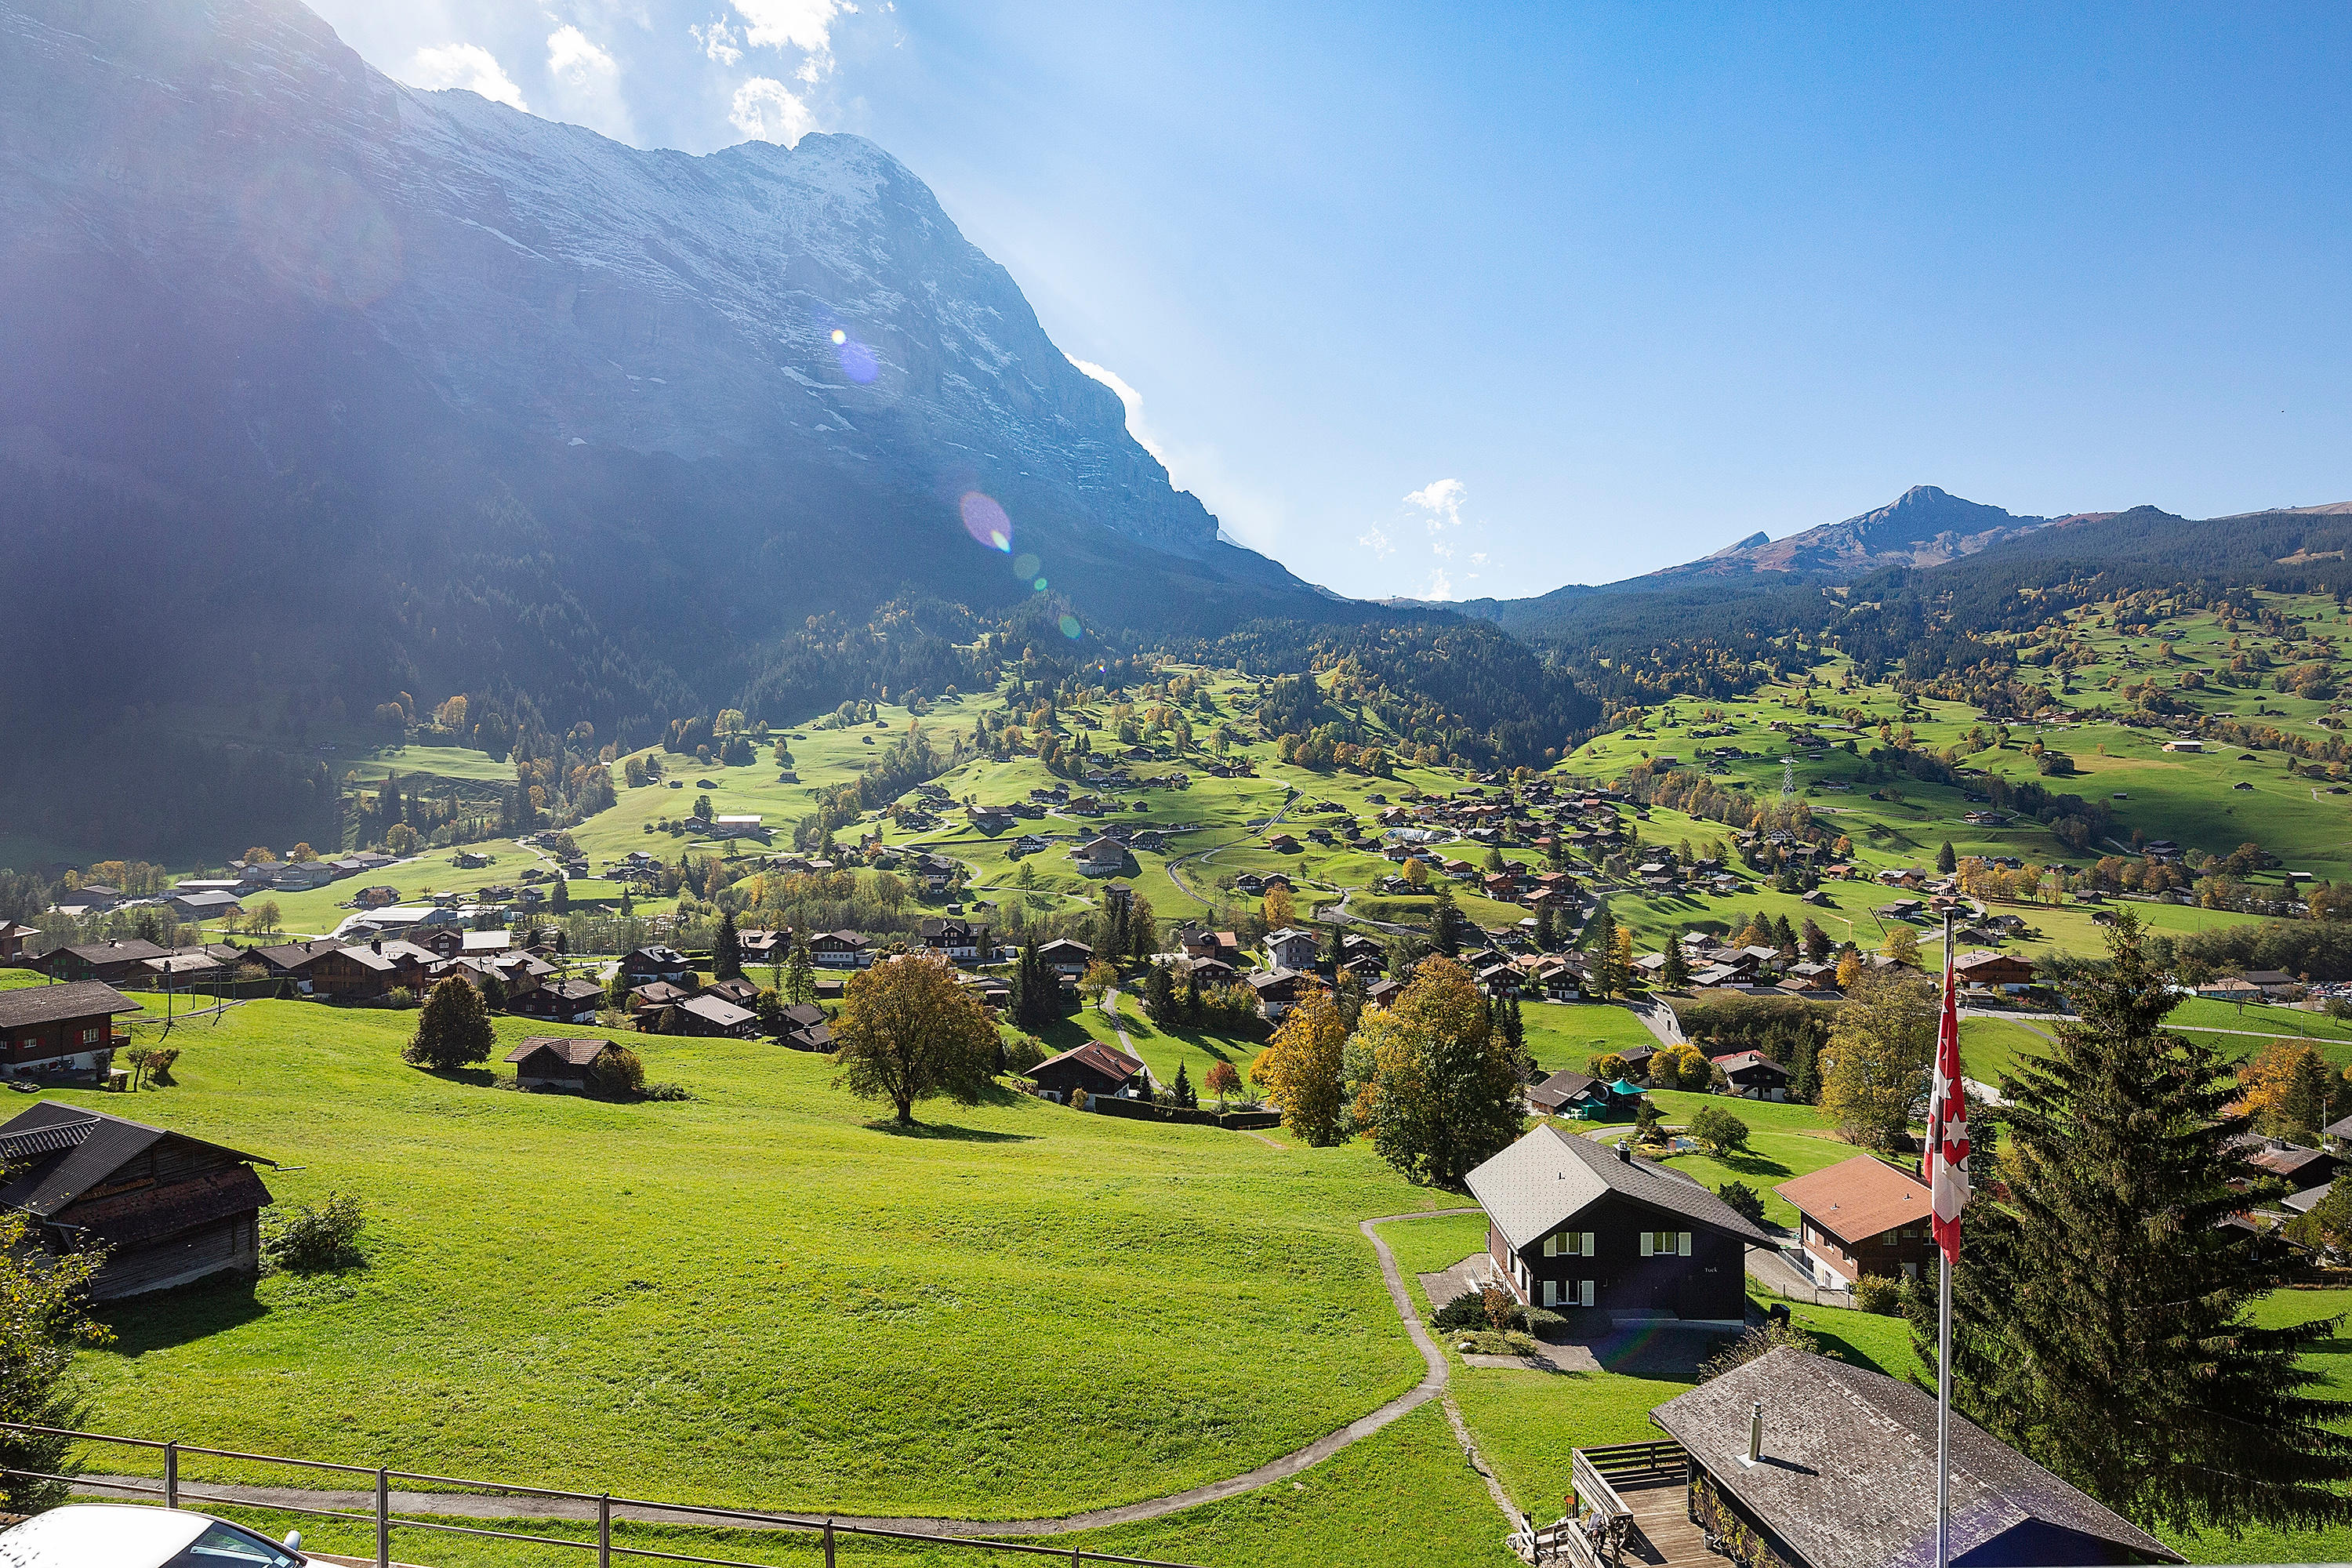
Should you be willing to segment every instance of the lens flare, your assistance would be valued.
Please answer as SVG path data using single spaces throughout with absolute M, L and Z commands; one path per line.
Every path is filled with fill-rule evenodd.
M 1041 575 L 1034 580 L 1033 586 L 1035 591 L 1041 593 L 1045 592 L 1048 585 L 1047 580 L 1045 576 Z
M 1081 635 L 1081 626 L 1074 616 L 1066 614 L 1060 617 L 1059 625 L 1062 632 L 1067 637 L 1076 641 Z
M 1016 557 L 1013 563 L 1013 574 L 1017 578 L 1025 580 L 1036 577 L 1040 573 L 1042 563 L 1034 553 L 1024 552 Z
M 845 331 L 836 328 L 831 333 L 831 340 L 836 347 L 845 345 L 848 340 Z
M 874 382 L 878 374 L 878 361 L 871 349 L 860 342 L 851 341 L 839 344 L 836 352 L 844 374 L 855 382 L 862 384 Z
M 964 493 L 960 501 L 960 513 L 968 533 L 977 542 L 1000 551 L 1010 552 L 1013 527 L 1001 505 L 983 492 L 972 490 Z

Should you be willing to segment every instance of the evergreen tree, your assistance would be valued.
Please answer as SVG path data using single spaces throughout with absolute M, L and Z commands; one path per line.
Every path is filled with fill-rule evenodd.
M 1016 968 L 1011 1008 L 1013 1022 L 1023 1029 L 1035 1031 L 1049 1026 L 1060 1015 L 1059 981 L 1039 956 L 1036 942 L 1033 940 L 1024 945 Z
M 1801 934 L 1801 943 L 1808 961 L 1816 963 L 1825 963 L 1832 949 L 1832 938 L 1812 920 L 1809 917 L 1803 923 Z
M 2339 1525 L 2351 1519 L 2352 1404 L 2311 1395 L 2323 1375 L 2302 1358 L 2334 1337 L 2340 1318 L 2275 1329 L 2256 1326 L 2253 1308 L 2287 1282 L 2292 1266 L 2282 1250 L 2227 1219 L 2279 1192 L 2278 1183 L 2253 1182 L 2235 1144 L 2248 1121 L 2227 1112 L 2239 1089 L 2231 1068 L 2210 1047 L 2161 1028 L 2177 1000 L 2136 917 L 2125 910 L 2108 932 L 2109 960 L 2081 971 L 2067 988 L 2080 1021 L 2058 1026 L 2058 1044 L 2044 1057 L 2022 1057 L 2002 1084 L 2011 1141 L 1996 1182 L 1979 1178 L 1964 1229 L 1964 1258 L 1954 1277 L 1956 1401 L 1971 1418 L 2110 1507 L 2153 1528 L 2208 1531 Z
M 1432 945 L 1434 952 L 1449 959 L 1459 954 L 1462 938 L 1462 918 L 1447 886 L 1442 883 L 1437 888 L 1432 912 Z
M 720 981 L 742 978 L 741 947 L 738 927 L 732 913 L 722 912 L 714 942 L 713 967 L 715 979 Z
M 1166 1028 L 1173 1020 L 1174 989 L 1170 973 L 1165 966 L 1154 965 L 1146 972 L 1143 986 L 1143 1005 L 1147 1016 L 1156 1025 Z
M 1181 997 L 1181 1018 L 1185 1025 L 1197 1026 L 1202 1022 L 1203 1001 L 1200 980 L 1197 972 L 1187 972 Z
M 2279 1118 L 2286 1137 L 2315 1146 L 2320 1141 L 2320 1129 L 2328 1124 L 2329 1072 L 2315 1050 L 2307 1048 L 2295 1058 L 2280 1101 Z
M 1680 990 L 1690 984 L 1691 972 L 1687 958 L 1679 941 L 1669 941 L 1664 951 L 1664 963 L 1660 972 L 1661 984 L 1667 989 Z
M 1937 868 L 1939 874 L 1948 876 L 1957 870 L 1957 857 L 1953 845 L 1947 839 L 1942 844 L 1937 856 Z
M 813 961 L 804 938 L 796 937 L 780 988 L 786 1005 L 798 1005 L 812 1002 L 816 994 Z
M 1127 906 L 1124 900 L 1107 898 L 1097 919 L 1092 945 L 1097 958 L 1114 964 L 1126 954 L 1129 944 Z
M 1186 1065 L 1180 1060 L 1179 1073 L 1172 1089 L 1174 1102 L 1180 1109 L 1193 1110 L 1198 1109 L 1198 1097 L 1196 1089 L 1190 1080 Z
M 1772 923 L 1772 932 L 1773 945 L 1785 954 L 1793 954 L 1798 949 L 1798 936 L 1786 915 L 1782 914 L 1775 918 Z
M 550 900 L 551 910 L 558 914 L 569 913 L 570 900 L 567 878 L 558 876 L 553 884 Z
M 1553 907 L 1549 901 L 1539 907 L 1536 919 L 1536 942 L 1539 951 L 1550 952 L 1558 945 L 1557 920 Z
M 1129 896 L 1125 920 L 1126 944 L 1120 952 L 1137 962 L 1145 962 L 1156 955 L 1159 948 L 1156 915 L 1149 900 L 1139 891 Z M 1119 952 L 1108 955 L 1115 963 L 1121 955 Z
M 1525 1035 L 1524 1023 L 1518 1000 L 1515 997 L 1507 1001 L 1505 1013 L 1500 1020 L 1504 1040 L 1515 1055 L 1525 1057 Z
M 494 1029 L 481 994 L 465 980 L 452 974 L 435 984 L 420 1014 L 418 1026 L 402 1052 L 404 1061 L 436 1071 L 485 1062 L 496 1042 Z

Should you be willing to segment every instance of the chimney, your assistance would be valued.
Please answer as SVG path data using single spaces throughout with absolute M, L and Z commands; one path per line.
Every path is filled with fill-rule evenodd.
M 1621 1140 L 1615 1146 L 1618 1159 L 1622 1163 L 1631 1163 L 1633 1157 L 1629 1141 Z
M 370 945 L 372 952 L 380 955 L 383 950 L 381 939 L 372 939 Z
M 1761 1416 L 1762 1405 L 1760 1401 L 1752 1402 L 1747 1462 L 1750 1467 L 1760 1461 L 1762 1432 L 1761 1427 Z

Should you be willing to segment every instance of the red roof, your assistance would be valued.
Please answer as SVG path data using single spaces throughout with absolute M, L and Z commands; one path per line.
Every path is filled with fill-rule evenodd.
M 1865 1153 L 1775 1186 L 1776 1193 L 1821 1227 L 1847 1241 L 1863 1241 L 1906 1225 L 1931 1221 L 1934 1213 L 1930 1190 L 1917 1179 Z
M 1097 1041 L 1090 1041 L 1084 1045 L 1049 1058 L 1029 1071 L 1032 1078 L 1047 1068 L 1065 1063 L 1080 1064 L 1122 1083 L 1142 1071 L 1145 1066 L 1142 1062 L 1113 1047 Z

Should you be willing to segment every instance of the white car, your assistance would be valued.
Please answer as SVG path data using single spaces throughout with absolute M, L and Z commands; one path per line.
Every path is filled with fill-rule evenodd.
M 131 1505 L 65 1505 L 37 1516 L 0 1535 L 0 1568 L 302 1568 L 313 1561 L 299 1552 L 299 1531 L 290 1532 L 281 1544 L 237 1525 L 194 1511 Z

